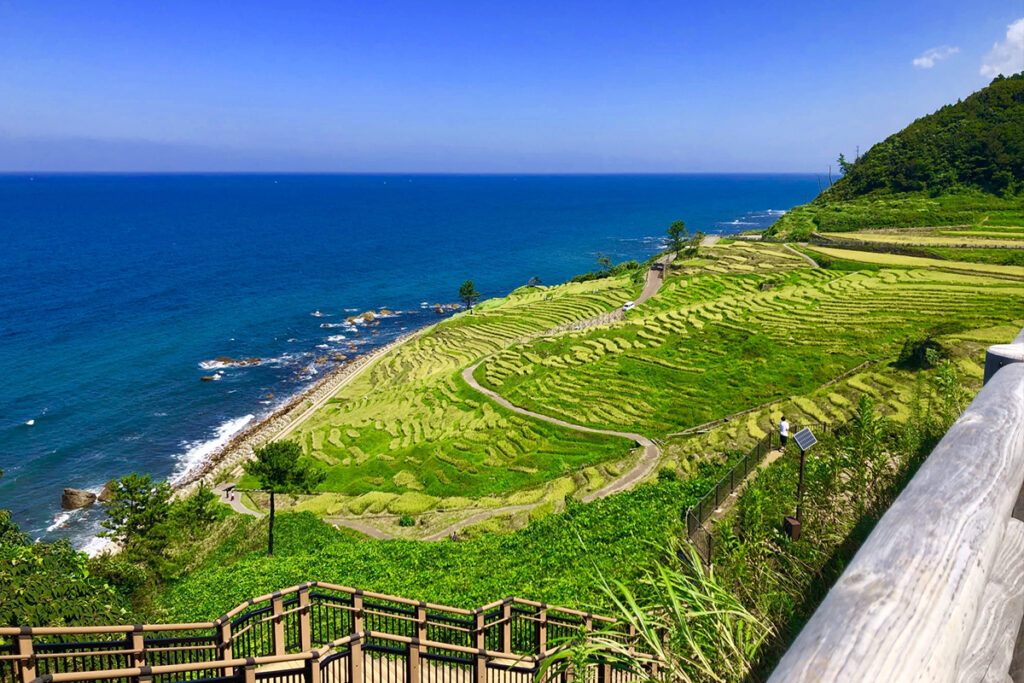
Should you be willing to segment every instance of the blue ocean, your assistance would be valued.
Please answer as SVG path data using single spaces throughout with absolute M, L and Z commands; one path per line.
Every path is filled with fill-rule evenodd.
M 263 416 L 330 370 L 323 356 L 366 351 L 438 318 L 430 304 L 456 301 L 459 284 L 471 278 L 484 296 L 501 296 L 535 276 L 554 284 L 593 267 L 598 252 L 616 260 L 645 259 L 658 250 L 669 222 L 683 218 L 690 230 L 723 233 L 766 227 L 786 209 L 814 198 L 818 185 L 811 175 L 531 176 L 266 175 L 0 175 L 0 470 L 0 508 L 10 508 L 21 527 L 36 538 L 70 537 L 78 548 L 93 548 L 100 510 L 61 513 L 60 496 L 65 485 L 98 491 L 107 480 L 135 470 L 161 479 L 180 477 L 251 422 Z M 402 314 L 384 319 L 376 332 L 344 324 L 347 316 L 385 306 Z M 261 359 L 257 365 L 223 367 L 220 357 Z

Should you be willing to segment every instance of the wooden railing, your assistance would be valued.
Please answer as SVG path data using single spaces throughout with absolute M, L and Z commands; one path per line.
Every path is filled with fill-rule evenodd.
M 385 683 L 526 683 L 535 677 L 544 658 L 579 634 L 602 630 L 630 643 L 634 635 L 604 616 L 511 597 L 471 610 L 417 601 L 315 581 L 253 599 L 210 622 L 106 626 L 0 628 L 0 681 L 16 683 L 103 680 L 125 683 L 174 683 L 189 681 L 212 683 L 270 681 L 283 683 L 362 682 Z M 597 663 L 593 673 L 604 683 L 625 683 L 632 678 L 624 671 Z M 638 660 L 650 659 L 637 653 Z
M 1012 667 L 1021 675 L 1022 662 L 1014 660 L 1014 648 L 1024 615 L 1024 466 L 1024 361 L 1023 333 L 1012 343 L 991 348 L 986 366 L 986 384 L 935 449 L 877 525 L 776 668 L 770 681 L 904 682 L 909 681 L 1007 681 Z

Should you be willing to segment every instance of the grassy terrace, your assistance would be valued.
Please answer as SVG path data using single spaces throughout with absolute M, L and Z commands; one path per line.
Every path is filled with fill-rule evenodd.
M 460 369 L 520 338 L 611 310 L 638 295 L 640 284 L 634 277 L 624 276 L 582 283 L 521 289 L 502 299 L 484 301 L 472 311 L 439 323 L 379 361 L 343 389 L 292 434 L 328 473 L 320 496 L 302 499 L 297 508 L 328 517 L 417 514 L 434 509 L 456 511 L 473 506 L 495 506 L 561 500 L 570 492 L 596 488 L 620 473 L 616 463 L 629 459 L 633 443 L 619 438 L 573 432 L 519 416 L 489 402 L 468 387 L 459 375 Z
M 478 369 L 479 379 L 519 405 L 590 426 L 617 429 L 629 427 L 651 435 L 670 434 L 775 400 L 791 397 L 789 410 L 813 420 L 840 420 L 849 414 L 849 400 L 842 395 L 847 386 L 884 397 L 884 387 L 897 387 L 905 379 L 884 365 L 846 379 L 822 397 L 817 389 L 867 361 L 894 359 L 904 340 L 930 331 L 941 317 L 943 330 L 958 331 L 1012 321 L 1020 315 L 1024 283 L 926 268 L 928 259 L 879 255 L 872 262 L 897 268 L 856 272 L 809 268 L 806 262 L 772 251 L 772 269 L 765 269 L 764 251 L 779 247 L 732 244 L 707 250 L 705 263 L 676 263 L 676 274 L 660 295 L 631 314 L 625 323 L 614 328 L 533 341 L 503 350 Z M 748 436 L 762 435 L 785 405 L 744 417 Z M 973 271 L 1006 271 L 1013 267 L 970 265 Z M 1024 276 L 1024 269 L 1013 269 L 1010 274 Z M 898 412 L 899 399 L 894 397 L 892 411 Z
M 475 377 L 517 405 L 581 425 L 665 438 L 663 467 L 694 477 L 703 463 L 719 463 L 765 434 L 785 413 L 793 423 L 846 421 L 863 393 L 876 398 L 883 413 L 904 418 L 917 377 L 892 365 L 905 339 L 935 334 L 971 383 L 980 379 L 984 345 L 976 339 L 1006 340 L 1024 321 L 1024 268 L 814 247 L 805 253 L 839 265 L 817 269 L 782 245 L 726 241 L 673 265 L 659 294 L 628 314 L 624 322 L 547 337 L 537 333 L 610 310 L 638 293 L 637 279 L 629 277 L 522 290 L 439 324 L 373 365 L 297 429 L 294 436 L 329 474 L 318 495 L 293 498 L 290 507 L 331 520 L 358 520 L 393 535 L 420 539 L 485 510 L 495 511 L 485 520 L 465 530 L 468 535 L 518 528 L 560 509 L 567 494 L 580 497 L 618 478 L 638 457 L 627 440 L 569 430 L 509 412 L 471 389 L 460 377 L 461 370 L 485 358 Z M 730 421 L 682 437 L 674 434 L 729 415 Z M 415 516 L 416 527 L 399 528 L 401 515 Z
M 1011 339 L 1024 323 L 1024 276 L 981 265 L 977 271 L 945 270 L 963 264 L 842 249 L 832 268 L 817 269 L 781 245 L 734 242 L 702 250 L 700 258 L 676 262 L 661 292 L 620 323 L 583 332 L 511 343 L 525 327 L 479 343 L 479 331 L 517 320 L 527 306 L 596 296 L 591 312 L 603 311 L 635 291 L 625 280 L 517 294 L 439 326 L 351 386 L 297 431 L 313 453 L 315 434 L 337 429 L 348 439 L 343 451 L 324 438 L 322 452 L 340 459 L 330 467 L 334 485 L 361 486 L 372 477 L 388 477 L 391 483 L 365 493 L 324 493 L 294 506 L 330 519 L 362 512 L 361 522 L 414 539 L 471 513 L 512 502 L 541 502 L 538 507 L 494 515 L 470 528 L 459 544 L 368 540 L 354 532 L 338 533 L 307 515 L 282 515 L 279 557 L 267 560 L 262 551 L 266 520 L 232 516 L 188 555 L 189 571 L 159 598 L 173 618 L 204 618 L 248 596 L 315 576 L 327 580 L 458 605 L 479 603 L 489 596 L 516 593 L 531 598 L 589 607 L 602 601 L 590 572 L 594 568 L 629 584 L 660 555 L 668 540 L 683 533 L 679 515 L 716 480 L 733 453 L 761 437 L 785 413 L 795 427 L 811 421 L 846 422 L 864 394 L 874 399 L 879 412 L 899 420 L 909 417 L 916 395 L 931 399 L 933 370 L 902 369 L 894 363 L 904 339 L 931 335 L 954 365 L 969 395 L 980 386 L 985 347 Z M 695 434 L 665 437 L 662 469 L 676 469 L 678 480 L 661 480 L 592 503 L 555 507 L 556 498 L 592 485 L 584 475 L 564 475 L 497 496 L 486 496 L 505 475 L 495 471 L 466 479 L 465 489 L 447 498 L 429 492 L 431 462 L 387 461 L 383 475 L 358 470 L 349 447 L 395 456 L 435 439 L 440 455 L 485 464 L 486 443 L 464 453 L 451 445 L 466 435 L 444 436 L 443 422 L 397 437 L 372 422 L 410 424 L 439 397 L 458 419 L 474 424 L 488 414 L 516 425 L 521 418 L 490 407 L 458 380 L 459 370 L 493 353 L 479 375 L 506 396 L 579 421 L 666 434 L 709 418 L 734 415 L 733 419 Z M 386 516 L 416 496 L 465 506 L 454 511 L 419 513 L 413 534 Z M 521 463 L 550 457 L 549 443 L 573 444 L 574 433 L 523 420 L 539 437 L 534 451 L 523 450 Z M 611 460 L 581 470 L 615 477 L 612 462 L 630 445 L 611 441 Z M 402 491 L 394 473 L 410 471 L 425 488 Z M 769 485 L 793 462 L 784 458 L 767 469 Z M 713 404 L 714 410 L 690 413 L 673 405 L 684 402 Z M 560 402 L 540 387 L 564 380 Z M 463 334 L 476 341 L 471 352 L 455 341 Z M 617 382 L 617 373 L 653 367 Z M 773 502 L 789 512 L 792 494 Z M 535 322 L 533 330 L 552 325 L 560 318 Z M 446 354 L 429 353 L 447 339 Z M 718 372 L 722 383 L 701 380 Z M 627 405 L 616 412 L 593 407 Z M 538 482 L 546 472 L 535 465 Z M 651 411 L 636 410 L 639 400 Z

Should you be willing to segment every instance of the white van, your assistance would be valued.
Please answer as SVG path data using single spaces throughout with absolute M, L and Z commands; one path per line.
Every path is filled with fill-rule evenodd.
M 634 301 L 630 301 L 623 304 L 622 309 L 625 312 L 630 310 L 634 308 L 636 304 L 635 303 Z

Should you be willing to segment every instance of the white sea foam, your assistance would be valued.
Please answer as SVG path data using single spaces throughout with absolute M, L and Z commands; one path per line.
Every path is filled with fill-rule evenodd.
M 334 335 L 326 338 L 325 341 L 330 342 L 338 342 L 346 340 L 346 335 Z
M 35 422 L 35 420 L 34 419 L 30 419 L 24 423 L 27 426 L 34 426 Z
M 205 360 L 198 364 L 200 368 L 206 370 L 221 369 L 225 368 L 230 367 L 231 364 L 219 361 L 213 360 Z
M 168 481 L 173 485 L 180 481 L 217 451 L 228 443 L 232 437 L 241 431 L 256 417 L 251 414 L 225 422 L 218 426 L 213 437 L 202 441 L 185 442 L 181 446 L 186 449 L 184 453 L 177 455 L 178 465 Z
M 46 529 L 46 532 L 52 532 L 68 522 L 80 511 L 78 510 L 71 511 L 65 511 L 55 515 L 54 520 Z
M 113 543 L 108 539 L 95 536 L 89 539 L 80 549 L 81 551 L 86 553 L 90 557 L 95 557 L 110 547 Z
M 319 344 L 315 346 L 317 347 L 315 348 L 322 349 L 329 349 L 331 345 L 327 344 Z

